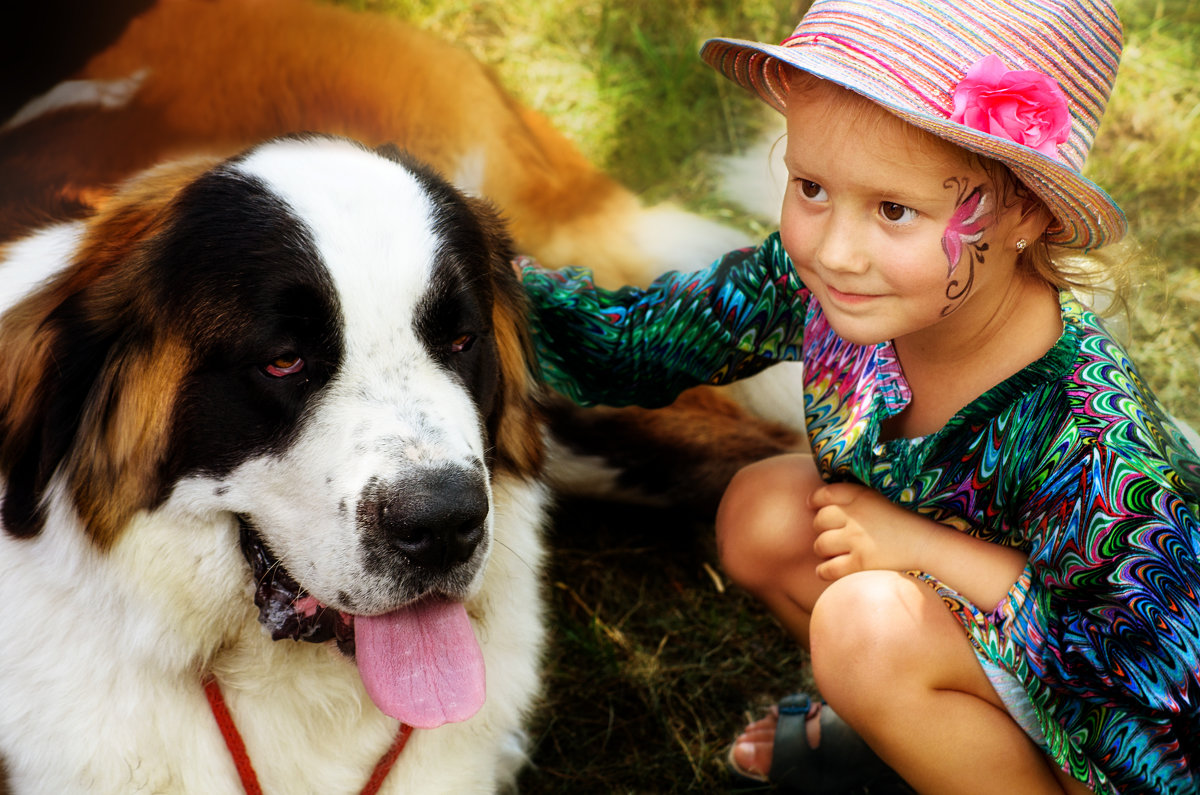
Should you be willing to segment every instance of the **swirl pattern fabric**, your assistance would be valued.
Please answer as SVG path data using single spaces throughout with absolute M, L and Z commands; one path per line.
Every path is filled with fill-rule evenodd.
M 1061 297 L 1064 334 L 1046 355 L 963 408 L 937 433 L 918 439 L 881 440 L 881 422 L 903 410 L 912 397 L 892 345 L 856 346 L 838 338 L 795 273 L 776 233 L 758 248 L 731 253 L 701 272 L 666 274 L 646 289 L 600 290 L 583 271 L 524 270 L 540 360 L 549 384 L 581 403 L 662 405 L 693 384 L 729 382 L 780 360 L 804 361 L 803 403 L 814 455 L 826 479 L 860 481 L 906 508 L 994 543 L 1019 547 L 1030 556 L 1026 571 L 999 605 L 974 605 L 930 572 L 911 572 L 937 590 L 980 655 L 1019 679 L 1041 724 L 1045 750 L 1062 768 L 1100 793 L 1195 794 L 1200 785 L 1200 463 L 1127 356 L 1094 315 L 1065 292 Z

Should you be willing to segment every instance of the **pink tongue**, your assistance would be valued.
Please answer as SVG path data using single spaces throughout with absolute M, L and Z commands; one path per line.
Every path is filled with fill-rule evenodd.
M 416 728 L 435 728 L 449 722 L 465 721 L 479 710 L 485 698 L 485 679 L 483 657 L 462 604 L 443 600 L 426 600 L 383 616 L 356 616 L 354 621 L 355 651 L 359 672 L 369 696 L 382 712 Z

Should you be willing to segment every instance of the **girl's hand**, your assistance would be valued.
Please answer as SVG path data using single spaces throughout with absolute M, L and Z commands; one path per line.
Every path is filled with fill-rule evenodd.
M 1027 556 L 1022 550 L 991 543 L 898 506 L 868 487 L 850 483 L 834 483 L 815 489 L 809 497 L 809 506 L 814 512 L 813 527 L 817 534 L 813 550 L 824 561 L 815 568 L 818 577 L 831 581 L 861 570 L 924 571 L 934 575 L 976 604 L 989 608 L 1005 597 L 1026 566 Z
M 935 532 L 946 528 L 892 503 L 873 489 L 854 483 L 835 483 L 818 488 L 809 496 L 809 506 L 814 510 L 813 527 L 817 534 L 813 547 L 816 554 L 825 561 L 816 566 L 816 574 L 823 579 L 832 581 L 854 572 L 865 570 L 888 570 L 901 571 L 920 568 L 921 554 Z

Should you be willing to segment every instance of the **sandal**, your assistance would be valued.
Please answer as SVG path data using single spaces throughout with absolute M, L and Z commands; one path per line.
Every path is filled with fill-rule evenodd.
M 807 694 L 793 694 L 780 700 L 770 769 L 766 778 L 741 768 L 734 760 L 732 747 L 727 758 L 731 776 L 740 785 L 763 789 L 765 784 L 798 795 L 846 795 L 850 793 L 868 793 L 872 795 L 909 795 L 913 792 L 828 705 L 818 702 L 816 716 L 820 729 L 820 738 L 816 748 L 808 744 L 806 725 L 813 702 Z

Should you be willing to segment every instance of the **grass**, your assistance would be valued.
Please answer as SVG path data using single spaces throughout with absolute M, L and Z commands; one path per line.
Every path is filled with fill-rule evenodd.
M 554 554 L 550 572 L 554 635 L 549 662 L 548 700 L 534 727 L 534 765 L 521 778 L 523 793 L 651 793 L 723 791 L 723 754 L 751 705 L 766 706 L 769 697 L 806 683 L 805 655 L 745 594 L 726 588 L 714 570 L 709 526 L 679 522 L 667 515 L 616 506 L 574 503 L 560 509 L 551 539 Z
M 553 624 L 546 702 L 533 727 L 534 761 L 519 782 L 525 793 L 657 793 L 726 791 L 722 756 L 748 710 L 808 682 L 804 656 L 744 593 L 725 587 L 716 572 L 710 525 L 652 511 L 570 502 L 560 508 L 550 538 L 554 551 L 548 584 Z M 698 61 L 698 45 L 710 35 L 780 40 L 791 31 L 803 4 L 785 0 L 545 0 L 340 0 L 346 4 L 410 19 L 453 39 L 491 65 L 522 100 L 549 115 L 595 161 L 652 200 L 670 199 L 760 233 L 765 225 L 723 205 L 717 196 L 713 156 L 737 151 L 752 141 L 769 118 L 761 106 Z M 1109 191 L 1131 218 L 1130 242 L 1115 253 L 1134 267 L 1128 338 L 1135 360 L 1169 409 L 1200 430 L 1200 174 L 1200 0 L 1117 0 L 1128 40 L 1118 84 L 1087 172 Z

